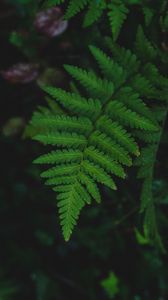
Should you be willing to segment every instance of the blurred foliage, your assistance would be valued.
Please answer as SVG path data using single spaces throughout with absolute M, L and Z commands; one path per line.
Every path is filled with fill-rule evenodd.
M 89 65 L 87 48 L 90 43 L 102 43 L 96 23 L 88 29 L 82 30 L 82 13 L 70 22 L 67 31 L 58 37 L 50 39 L 35 31 L 33 24 L 40 2 L 32 0 L 8 0 L 0 2 L 0 36 L 1 40 L 0 57 L 0 70 L 4 70 L 19 62 L 35 63 L 40 66 L 40 75 L 37 80 L 24 85 L 10 83 L 0 76 L 1 100 L 1 109 L 0 132 L 1 151 L 0 162 L 1 167 L 0 200 L 0 300 L 65 300 L 69 299 L 94 300 L 105 300 L 111 297 L 116 300 L 168 300 L 168 256 L 152 245 L 147 239 L 141 226 L 142 216 L 137 213 L 140 203 L 139 195 L 142 183 L 135 184 L 136 171 L 128 172 L 127 176 L 128 180 L 119 183 L 121 188 L 119 192 L 109 192 L 103 187 L 102 192 L 105 201 L 98 207 L 93 205 L 81 215 L 80 224 L 71 241 L 65 244 L 60 234 L 54 194 L 41 184 L 38 168 L 31 163 L 42 149 L 26 138 L 25 127 L 37 105 L 43 109 L 45 102 L 45 98 L 38 86 L 38 80 L 67 88 L 68 84 L 68 79 L 62 68 L 63 63 Z M 167 121 L 157 157 L 153 187 L 154 198 L 157 218 L 165 249 L 168 249 L 167 233 L 168 229 L 168 162 L 167 158 L 168 146 Z M 153 18 L 151 36 L 157 41 L 163 54 L 165 65 L 168 60 L 167 55 L 168 44 L 167 39 L 167 15 L 165 7 L 160 17 L 160 26 Z M 144 18 L 135 5 L 134 13 L 130 14 L 119 37 L 119 42 L 126 46 L 130 46 L 130 41 L 134 38 L 138 23 Z M 103 19 L 100 27 L 103 35 L 107 34 L 107 20 Z M 54 105 L 51 99 L 47 99 L 48 106 Z M 132 23 L 132 32 L 127 30 Z M 71 87 L 75 88 L 72 82 Z
M 109 276 L 103 280 L 102 280 L 101 284 L 103 288 L 104 288 L 106 292 L 109 297 L 110 298 L 114 298 L 119 292 L 119 290 L 118 285 L 119 281 L 115 274 L 112 272 L 110 272 Z
M 18 288 L 15 286 L 13 282 L 5 280 L 3 277 L 0 280 L 0 299 L 3 300 L 12 300 L 14 295 L 18 292 Z
M 140 245 L 145 245 L 150 243 L 150 241 L 146 238 L 148 237 L 146 237 L 140 233 L 138 229 L 136 227 L 135 229 L 135 233 L 137 241 Z

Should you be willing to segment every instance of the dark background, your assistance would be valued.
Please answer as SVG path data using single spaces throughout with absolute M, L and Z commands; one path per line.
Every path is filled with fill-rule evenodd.
M 1 115 L 0 122 L 0 166 L 1 170 L 0 189 L 0 300 L 21 299 L 28 300 L 109 299 L 109 293 L 102 285 L 102 281 L 109 278 L 110 271 L 114 273 L 118 281 L 116 293 L 112 282 L 110 287 L 114 295 L 113 299 L 154 300 L 168 300 L 168 264 L 167 253 L 163 254 L 158 248 L 144 243 L 136 236 L 136 228 L 141 228 L 141 217 L 138 212 L 141 183 L 135 180 L 136 170 L 129 171 L 125 182 L 118 182 L 120 187 L 119 191 L 112 193 L 102 188 L 103 202 L 99 206 L 93 205 L 82 212 L 78 226 L 75 230 L 70 242 L 65 243 L 60 230 L 54 192 L 43 185 L 40 179 L 40 169 L 31 163 L 42 151 L 40 146 L 24 136 L 25 127 L 37 105 L 45 105 L 44 96 L 37 84 L 37 80 L 26 84 L 14 84 L 4 78 L 1 73 L 0 80 Z M 95 42 L 100 43 L 100 35 L 96 24 L 91 28 L 83 30 L 81 24 L 81 15 L 70 21 L 67 31 L 58 37 L 51 39 L 39 35 L 33 28 L 33 21 L 34 15 L 27 13 L 32 9 L 13 1 L 13 4 L 1 0 L 0 5 L 0 70 L 6 70 L 18 62 L 35 63 L 39 64 L 39 77 L 48 82 L 52 82 L 59 86 L 68 87 L 68 76 L 64 73 L 62 65 L 68 63 L 79 65 L 89 65 L 88 44 Z M 168 147 L 167 142 L 166 124 L 165 131 L 159 151 L 154 185 L 159 205 L 157 209 L 161 235 L 166 249 L 167 249 L 167 236 L 168 222 L 166 218 L 168 200 L 167 191 L 167 155 Z M 19 48 L 10 41 L 10 36 L 13 31 L 19 31 L 23 28 L 29 34 L 26 56 L 23 47 Z M 131 33 L 126 30 L 136 17 L 141 19 L 140 11 L 135 9 L 135 13 L 131 16 L 120 37 L 120 43 L 129 44 L 136 27 Z M 100 25 L 104 35 L 108 32 L 105 18 Z M 19 118 L 21 125 L 16 124 L 12 118 Z M 52 69 L 51 75 L 47 75 L 46 70 Z

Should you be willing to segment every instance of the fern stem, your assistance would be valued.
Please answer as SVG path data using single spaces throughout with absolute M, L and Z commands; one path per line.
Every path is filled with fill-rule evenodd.
M 153 178 L 154 174 L 154 163 L 155 163 L 158 151 L 159 150 L 160 142 L 164 129 L 165 123 L 167 118 L 168 110 L 168 105 L 167 108 L 166 108 L 164 116 L 162 122 L 162 126 L 161 126 L 158 138 L 158 143 L 155 144 L 156 146 L 154 153 L 154 157 L 155 159 L 153 160 L 152 175 Z
M 126 220 L 132 215 L 139 209 L 139 205 L 136 206 L 132 209 L 125 215 L 120 219 L 116 221 L 115 220 L 114 226 L 117 227 L 118 226 Z
M 158 142 L 153 146 L 155 146 L 154 150 L 154 154 L 150 172 L 150 174 L 148 173 L 147 177 L 144 178 L 144 184 L 147 180 L 147 184 L 151 186 L 149 188 L 151 191 L 151 195 L 148 199 L 147 203 L 141 203 L 140 213 L 145 213 L 144 220 L 144 231 L 146 235 L 149 240 L 155 243 L 162 253 L 165 253 L 165 249 L 158 231 L 157 223 L 156 221 L 155 204 L 152 193 L 152 183 L 154 176 L 155 167 L 155 163 L 160 144 L 161 139 L 164 129 L 165 123 L 167 118 L 168 110 L 168 105 L 167 105 L 162 121 L 162 125 L 159 134 Z

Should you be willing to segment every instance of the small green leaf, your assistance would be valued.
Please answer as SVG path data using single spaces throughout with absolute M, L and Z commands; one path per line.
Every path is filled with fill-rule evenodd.
M 114 272 L 110 272 L 110 273 L 108 277 L 101 281 L 101 285 L 104 289 L 109 297 L 109 298 L 114 299 L 114 298 L 119 292 L 119 280 L 117 276 L 116 276 Z

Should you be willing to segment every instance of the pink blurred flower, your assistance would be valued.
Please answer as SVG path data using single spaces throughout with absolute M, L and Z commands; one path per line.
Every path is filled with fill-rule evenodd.
M 54 37 L 59 35 L 63 33 L 66 29 L 68 25 L 68 22 L 65 20 L 63 20 L 63 15 L 61 9 L 57 7 L 53 7 L 43 11 L 42 11 L 37 14 L 34 22 L 36 30 L 48 36 L 49 37 Z
M 14 65 L 5 71 L 1 71 L 1 75 L 4 76 L 2 77 L 12 83 L 28 83 L 36 79 L 38 75 L 38 66 L 34 64 L 20 63 Z

